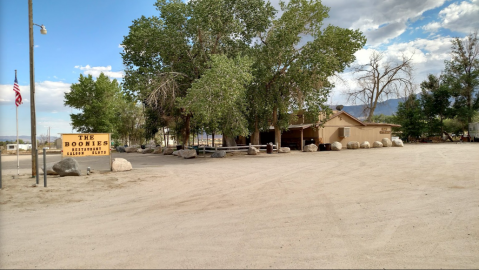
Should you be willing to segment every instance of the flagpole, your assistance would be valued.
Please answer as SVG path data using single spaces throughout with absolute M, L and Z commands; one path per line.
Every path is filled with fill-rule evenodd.
M 15 103 L 16 107 L 16 132 L 17 148 L 16 146 L 17 154 L 17 175 L 19 175 L 19 146 L 18 129 L 18 107 Z M 17 70 L 15 70 L 15 78 L 17 78 Z

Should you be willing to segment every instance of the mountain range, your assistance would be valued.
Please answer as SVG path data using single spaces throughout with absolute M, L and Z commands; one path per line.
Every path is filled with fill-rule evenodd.
M 16 141 L 16 136 L 0 136 L 0 141 Z M 29 135 L 19 135 L 19 139 L 23 140 L 25 142 L 30 142 L 31 140 L 31 136 Z M 54 136 L 50 136 L 50 142 L 54 142 L 58 137 Z M 48 138 L 43 137 L 43 139 L 41 136 L 37 136 L 37 140 L 40 141 Z
M 398 106 L 399 102 L 403 102 L 404 101 L 403 97 L 398 99 L 390 99 L 386 101 L 379 103 L 378 104 L 374 112 L 374 115 L 379 115 L 381 114 L 389 116 L 395 114 L 397 111 Z M 344 106 L 342 110 L 352 115 L 357 118 L 362 120 L 366 118 L 366 116 L 363 112 L 364 106 L 362 105 L 352 105 L 350 106 Z M 332 106 L 329 107 L 334 110 L 336 109 L 336 105 Z

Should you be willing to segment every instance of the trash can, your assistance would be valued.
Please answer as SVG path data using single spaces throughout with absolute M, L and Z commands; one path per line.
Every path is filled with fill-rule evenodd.
M 182 150 L 183 148 L 183 146 L 181 145 L 177 145 L 176 148 L 178 150 Z
M 267 154 L 272 154 L 273 152 L 273 144 L 272 143 L 268 143 L 267 146 Z
M 141 149 L 145 149 L 147 147 L 145 145 L 141 145 Z
M 318 151 L 326 151 L 326 144 L 319 144 Z
M 331 151 L 331 145 L 332 144 L 329 143 L 325 144 L 325 151 Z

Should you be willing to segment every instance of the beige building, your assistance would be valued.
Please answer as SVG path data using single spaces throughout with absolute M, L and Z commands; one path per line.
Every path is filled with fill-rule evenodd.
M 336 141 L 340 142 L 345 147 L 349 141 L 357 141 L 361 143 L 368 140 L 371 144 L 375 141 L 380 141 L 384 138 L 391 139 L 392 127 L 399 127 L 399 125 L 383 123 L 365 123 L 344 111 L 334 111 L 327 121 L 320 118 L 317 123 L 304 123 L 303 115 L 298 114 L 298 120 L 290 125 L 288 131 L 282 132 L 281 142 L 281 146 L 299 150 L 305 145 L 312 143 L 317 145 L 322 144 L 332 143 Z M 270 126 L 270 132 L 262 132 L 260 136 L 261 145 L 270 142 L 274 142 L 274 128 Z

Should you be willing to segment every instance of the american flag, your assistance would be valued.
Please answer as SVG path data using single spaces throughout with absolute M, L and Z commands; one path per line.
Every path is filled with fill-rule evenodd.
M 20 90 L 17 79 L 17 77 L 15 74 L 15 79 L 13 91 L 15 92 L 15 103 L 17 107 L 21 104 L 22 104 L 22 96 L 21 98 Z

